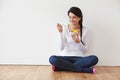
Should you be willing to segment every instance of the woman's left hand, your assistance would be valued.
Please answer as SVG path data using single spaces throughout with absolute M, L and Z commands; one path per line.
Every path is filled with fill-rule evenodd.
M 75 34 L 71 35 L 72 38 L 74 42 L 79 43 L 81 41 L 80 38 L 80 32 L 79 31 Z

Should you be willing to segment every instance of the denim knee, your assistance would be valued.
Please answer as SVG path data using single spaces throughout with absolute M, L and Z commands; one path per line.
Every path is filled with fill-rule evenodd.
M 94 55 L 89 56 L 91 57 L 94 62 L 94 63 L 98 63 L 98 57 Z
M 52 55 L 54 56 L 50 56 L 49 61 L 52 65 L 55 65 L 58 61 L 59 60 L 55 57 L 57 56 Z

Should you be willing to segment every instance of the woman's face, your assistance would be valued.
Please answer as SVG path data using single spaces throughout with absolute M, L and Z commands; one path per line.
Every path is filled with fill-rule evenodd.
M 68 16 L 69 16 L 69 20 L 71 24 L 76 25 L 78 25 L 80 20 L 80 17 L 79 17 L 74 14 L 70 12 Z

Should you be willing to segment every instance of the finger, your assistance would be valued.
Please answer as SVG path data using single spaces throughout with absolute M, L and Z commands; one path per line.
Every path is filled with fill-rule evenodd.
M 56 24 L 59 26 L 61 26 L 61 24 L 59 23 Z

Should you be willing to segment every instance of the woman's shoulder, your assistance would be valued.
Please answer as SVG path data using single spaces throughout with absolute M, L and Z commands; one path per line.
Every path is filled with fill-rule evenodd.
M 83 29 L 87 29 L 87 26 L 83 26 Z
M 84 31 L 87 31 L 89 29 L 85 26 L 84 25 L 82 30 Z
M 82 31 L 83 35 L 86 35 L 88 32 L 88 28 L 85 26 L 84 25 Z

